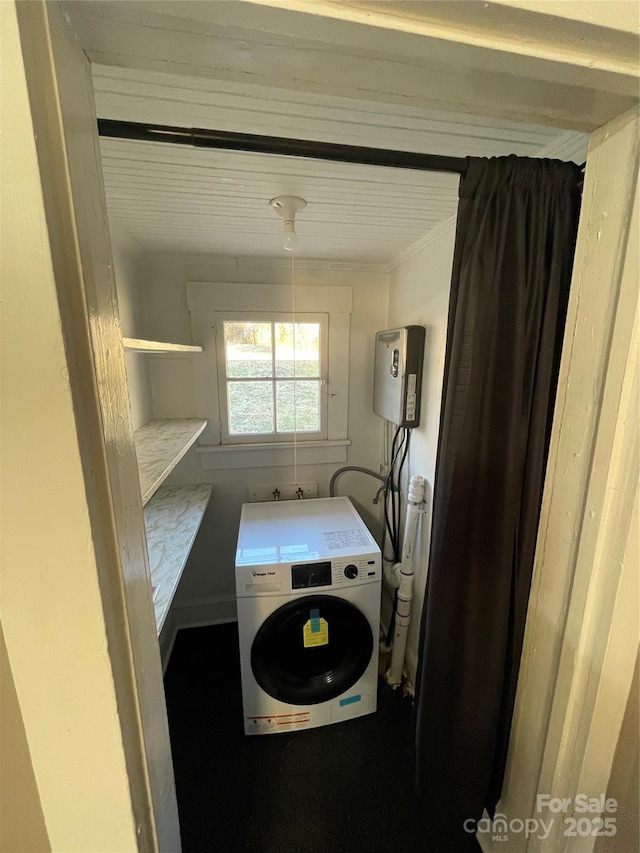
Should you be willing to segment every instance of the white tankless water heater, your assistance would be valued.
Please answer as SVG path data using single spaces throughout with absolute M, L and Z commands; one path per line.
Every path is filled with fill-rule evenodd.
M 399 328 L 376 332 L 373 409 L 376 414 L 399 426 L 413 428 L 419 425 L 425 337 L 426 331 L 424 326 L 411 325 Z

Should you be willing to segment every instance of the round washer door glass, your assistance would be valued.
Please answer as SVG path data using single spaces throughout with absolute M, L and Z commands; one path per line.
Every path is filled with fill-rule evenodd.
M 264 691 L 277 700 L 296 705 L 317 704 L 335 698 L 353 686 L 364 673 L 370 663 L 374 643 L 372 631 L 367 618 L 355 605 L 334 596 L 324 595 L 309 595 L 283 605 L 268 617 L 257 632 L 251 650 L 251 665 L 255 679 Z

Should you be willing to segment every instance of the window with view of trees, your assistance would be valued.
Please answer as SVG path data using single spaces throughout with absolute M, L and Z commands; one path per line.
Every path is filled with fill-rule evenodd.
M 291 318 L 262 316 L 249 319 L 224 319 L 217 328 L 223 356 L 224 376 L 220 385 L 222 393 L 221 408 L 225 422 L 224 431 L 229 441 L 254 440 L 290 440 L 294 432 L 301 438 L 322 438 L 325 433 L 324 381 L 326 374 L 326 315 L 305 315 L 296 316 L 295 329 Z

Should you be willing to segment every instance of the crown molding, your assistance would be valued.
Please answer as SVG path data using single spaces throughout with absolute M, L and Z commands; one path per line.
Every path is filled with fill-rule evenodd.
M 448 235 L 455 230 L 457 216 L 455 213 L 439 223 L 435 226 L 422 237 L 394 258 L 386 267 L 387 272 L 391 272 L 398 266 L 411 258 L 433 243 Z
M 541 158 L 559 159 L 574 162 L 577 164 L 585 163 L 587 157 L 588 149 L 589 134 L 572 131 L 567 131 L 539 151 L 535 156 Z
M 146 253 L 146 257 L 154 259 L 162 255 L 181 260 L 188 265 L 195 265 L 201 262 L 224 269 L 232 268 L 236 270 L 256 267 L 263 268 L 268 265 L 271 269 L 291 270 L 291 256 L 285 257 L 261 256 L 236 256 L 214 255 L 203 253 L 173 252 L 152 251 Z M 318 259 L 306 259 L 295 256 L 295 270 L 319 270 L 381 272 L 385 273 L 389 271 L 388 263 L 374 263 L 339 261 L 325 261 Z
M 589 134 L 568 130 L 539 151 L 535 156 L 540 158 L 561 159 L 579 164 L 585 162 L 587 155 Z M 452 215 L 438 224 L 417 241 L 397 256 L 385 268 L 390 272 L 398 266 L 455 229 L 456 215 Z

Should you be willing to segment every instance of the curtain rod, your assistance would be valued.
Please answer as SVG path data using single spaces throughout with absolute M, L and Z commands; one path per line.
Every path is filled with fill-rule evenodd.
M 98 119 L 98 131 L 100 136 L 114 138 L 188 145 L 203 148 L 211 148 L 310 158 L 316 159 L 418 170 L 464 174 L 466 170 L 466 159 L 462 158 L 340 144 L 206 129 L 176 127 L 117 120 Z

